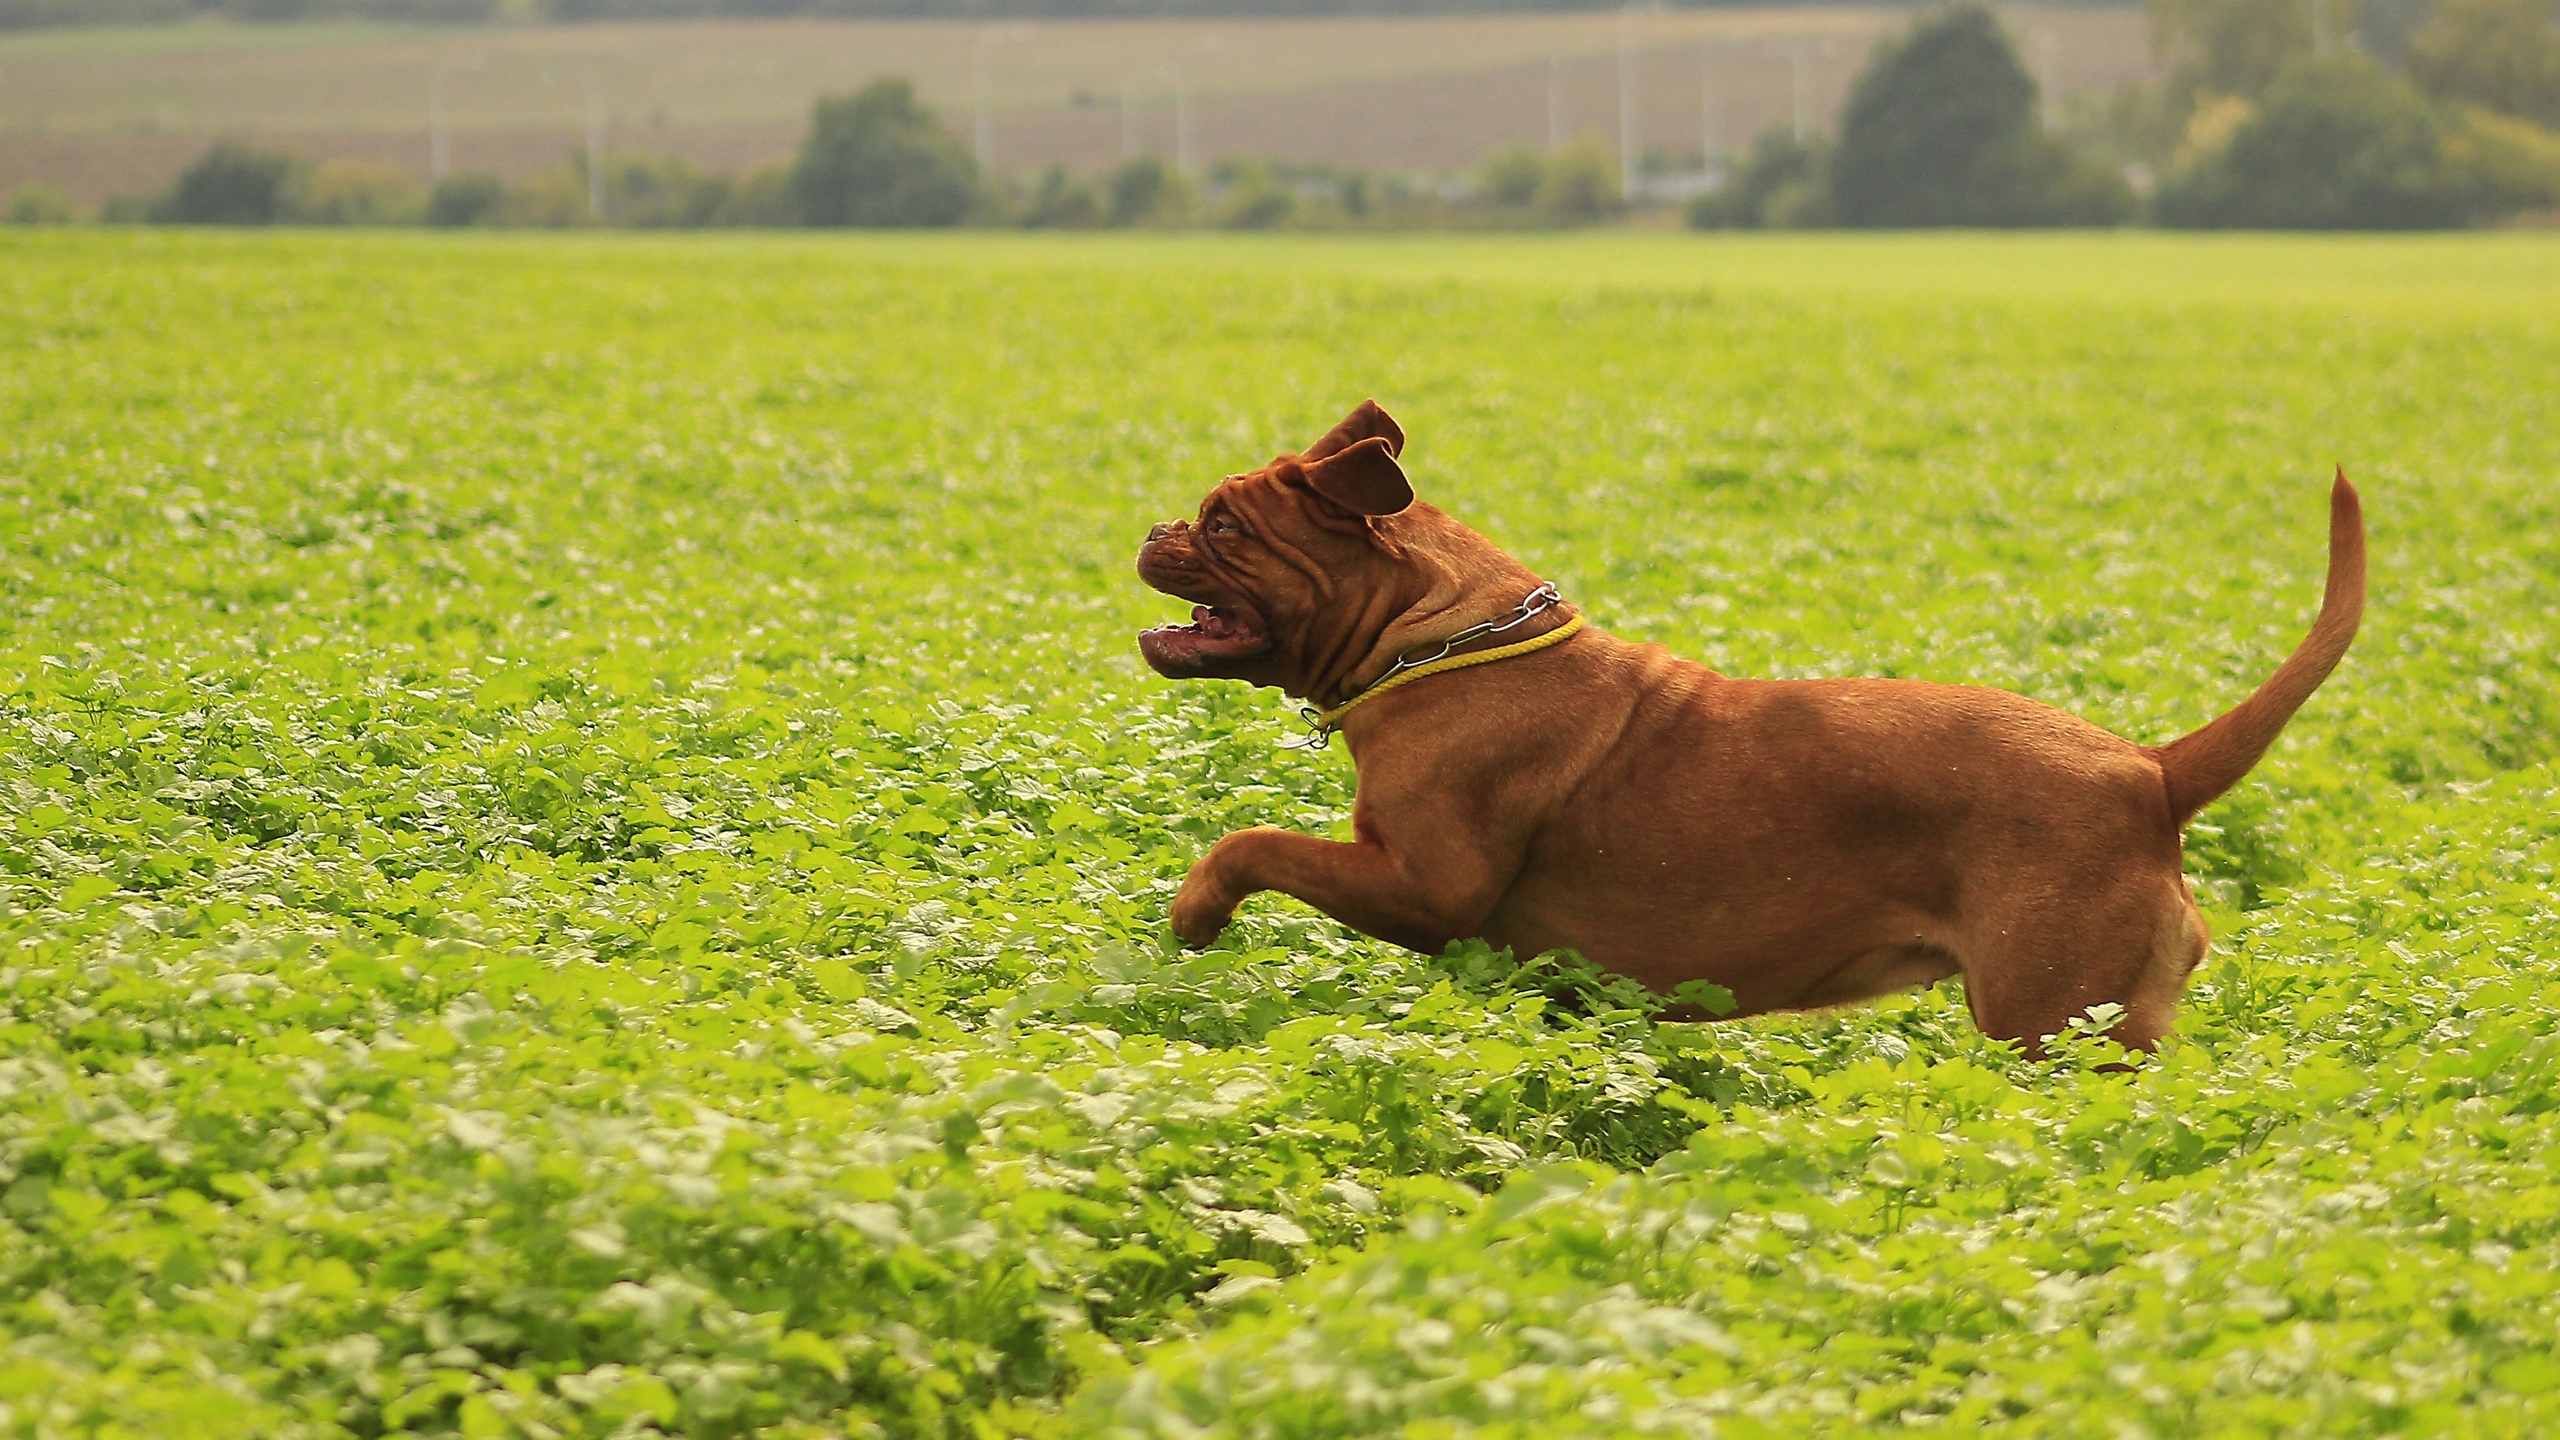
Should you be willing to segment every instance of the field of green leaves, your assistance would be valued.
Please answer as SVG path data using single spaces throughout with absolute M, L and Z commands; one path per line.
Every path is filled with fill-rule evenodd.
M 1586 239 L 1459 243 L 224 236 L 98 233 L 0 236 L 0 1434 L 56 1437 L 1779 1435 L 2535 1435 L 2560 1427 L 2560 422 L 2560 240 Z M 2361 482 L 2373 527 L 2374 599 L 2359 646 L 2252 778 L 2192 830 L 2189 863 L 2218 936 L 2171 1047 L 2129 1075 L 2091 1038 L 2030 1064 L 1976 1035 L 1952 986 L 1847 1012 L 1689 1028 L 1566 962 L 1399 953 L 1265 895 L 1210 953 L 1171 947 L 1162 912 L 1189 859 L 1234 825 L 1346 826 L 1347 759 L 1288 751 L 1272 695 L 1148 676 L 1131 633 L 1178 610 L 1129 574 L 1143 527 L 1376 394 L 1404 421 L 1416 485 L 1538 566 L 1603 626 L 1747 675 L 1888 674 L 2003 684 L 2154 742 L 2233 704 L 2294 644 L 2316 605 L 2330 462 Z

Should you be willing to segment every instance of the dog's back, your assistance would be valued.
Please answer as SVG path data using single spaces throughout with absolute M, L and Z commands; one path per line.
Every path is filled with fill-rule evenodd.
M 1738 680 L 1593 632 L 1543 660 L 1544 681 L 1610 723 L 1616 735 L 1551 813 L 1538 820 L 1523 867 L 1489 921 L 1488 936 L 1528 952 L 1562 946 L 1665 991 L 1694 978 L 1725 985 L 1744 1012 L 1843 1003 L 1961 971 L 1978 1020 L 1989 1033 L 2033 1043 L 2093 1004 L 2114 1001 L 2131 1012 L 2118 1037 L 2142 1045 L 2165 1033 L 2178 991 L 2205 951 L 2205 928 L 2182 876 L 2181 828 L 2197 809 L 2237 781 L 2337 662 L 2355 633 L 2364 593 L 2363 539 L 2356 495 L 2341 476 L 2333 492 L 2330 575 L 2320 619 L 2296 653 L 2241 706 L 2180 742 L 2149 748 L 2009 691 L 1892 680 Z

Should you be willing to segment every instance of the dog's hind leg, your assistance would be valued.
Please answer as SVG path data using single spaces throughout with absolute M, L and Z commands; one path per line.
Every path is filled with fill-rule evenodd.
M 2148 1050 L 2169 1031 L 2180 999 L 2189 980 L 2209 951 L 2209 930 L 2182 875 L 2172 879 L 2160 922 L 2154 932 L 2154 946 L 2126 1001 L 2128 1016 L 2113 1033 L 2126 1046 Z
M 2169 1031 L 2185 980 L 2205 953 L 2205 930 L 2181 877 L 2130 874 L 2094 897 L 2061 888 L 2011 895 L 1975 917 L 1960 951 L 1970 1008 L 1978 1028 L 1994 1039 L 2017 1041 L 2031 1057 L 2043 1054 L 2043 1042 L 2101 1003 L 2120 1005 L 2126 1012 L 2109 1034 L 2126 1047 L 2147 1050 Z

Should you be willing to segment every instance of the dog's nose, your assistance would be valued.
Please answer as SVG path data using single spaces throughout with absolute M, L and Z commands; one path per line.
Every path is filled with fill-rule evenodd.
M 1152 526 L 1148 536 L 1148 543 L 1154 543 L 1160 541 L 1174 534 L 1180 529 L 1183 522 L 1162 522 Z

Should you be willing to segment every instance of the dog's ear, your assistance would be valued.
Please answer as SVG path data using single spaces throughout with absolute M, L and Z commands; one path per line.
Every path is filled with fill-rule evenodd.
M 1362 516 L 1384 516 L 1402 512 L 1415 499 L 1410 483 L 1396 460 L 1391 443 L 1384 436 L 1372 436 L 1353 443 L 1326 458 L 1303 465 L 1302 474 L 1307 484 L 1319 495 L 1341 508 Z
M 1400 455 L 1405 433 L 1374 399 L 1366 399 L 1329 433 L 1304 452 L 1300 458 L 1308 462 L 1320 461 L 1341 453 L 1360 441 L 1371 438 L 1383 438 L 1390 456 Z

